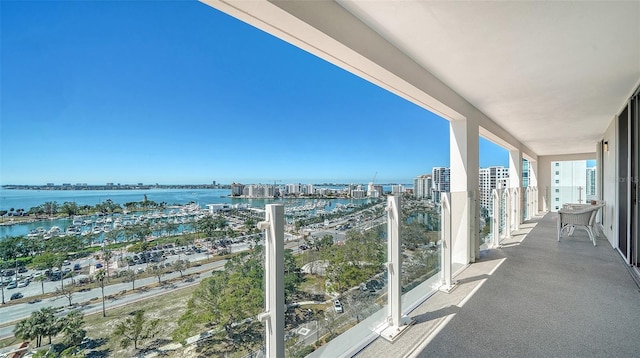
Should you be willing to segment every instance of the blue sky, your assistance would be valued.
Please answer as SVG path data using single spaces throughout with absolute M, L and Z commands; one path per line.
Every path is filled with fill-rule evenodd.
M 449 166 L 449 134 L 447 121 L 303 51 L 196 1 L 118 1 L 100 2 L 60 1 L 1 1 L 1 41 L 0 184 L 86 183 L 103 184 L 107 182 L 176 184 L 244 182 L 368 182 L 376 175 L 376 183 L 411 183 L 415 176 L 429 172 L 433 166 Z M 481 166 L 508 165 L 508 152 L 486 141 L 480 141 Z

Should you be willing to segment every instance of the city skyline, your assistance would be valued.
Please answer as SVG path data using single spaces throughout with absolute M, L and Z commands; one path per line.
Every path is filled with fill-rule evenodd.
M 431 167 L 449 167 L 449 122 L 328 63 L 200 3 L 199 2 L 2 2 L 2 94 L 0 146 L 0 184 L 86 183 L 97 186 L 106 182 L 178 184 L 232 183 L 286 182 L 395 183 L 411 183 L 414 177 L 431 171 Z M 480 139 L 480 166 L 508 165 L 508 152 L 486 140 Z

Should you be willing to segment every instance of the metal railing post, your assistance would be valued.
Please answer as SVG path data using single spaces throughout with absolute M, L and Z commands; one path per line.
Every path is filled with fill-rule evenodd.
M 519 225 L 521 221 L 520 212 L 520 204 L 521 206 L 520 197 L 520 188 L 518 187 L 514 187 L 510 190 L 512 190 L 512 210 L 513 230 L 519 230 Z
M 504 235 L 505 233 L 505 238 L 507 238 L 511 236 L 511 205 L 512 203 L 511 192 L 508 188 L 504 190 L 505 202 L 505 228 Z
M 399 196 L 388 196 L 387 216 L 388 247 L 387 251 L 388 257 L 387 269 L 388 273 L 388 313 L 392 326 L 400 326 L 401 308 L 400 296 L 401 292 L 401 282 L 400 278 L 401 266 L 400 237 L 400 206 L 401 200 Z
M 440 290 L 446 292 L 450 292 L 454 287 L 455 283 L 452 278 L 452 246 L 451 211 L 450 202 L 446 193 L 443 193 L 441 203 L 441 266 L 442 280 Z
M 390 195 L 387 198 L 387 206 L 385 209 L 387 213 L 387 261 L 386 265 L 388 274 L 387 303 L 387 320 L 376 331 L 382 337 L 390 341 L 397 339 L 412 322 L 414 321 L 407 317 L 402 317 L 401 290 L 401 269 L 402 265 L 401 256 L 400 234 L 401 222 L 401 200 L 400 196 Z
M 285 356 L 284 321 L 285 314 L 284 285 L 284 206 L 281 204 L 270 204 L 265 206 L 265 221 L 259 223 L 258 228 L 264 231 L 265 253 L 265 311 L 259 315 L 259 320 L 265 323 L 265 347 L 266 357 L 277 358 Z
M 492 245 L 493 248 L 499 247 L 500 235 L 500 226 L 501 200 L 501 189 L 492 189 L 492 218 L 491 223 Z

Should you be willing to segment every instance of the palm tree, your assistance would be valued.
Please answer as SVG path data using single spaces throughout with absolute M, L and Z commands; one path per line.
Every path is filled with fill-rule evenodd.
M 64 335 L 64 341 L 65 345 L 70 346 L 79 346 L 86 335 L 86 331 L 82 327 L 84 323 L 83 317 L 83 313 L 79 310 L 75 310 L 70 312 L 63 320 L 64 321 L 61 330 Z
M 44 287 L 44 282 L 46 279 L 47 278 L 43 275 L 42 275 L 35 278 L 35 281 L 39 281 L 41 284 L 42 293 L 43 295 L 45 294 Z
M 113 252 L 110 250 L 104 250 L 103 253 L 103 258 L 105 262 L 106 272 L 107 278 L 109 282 L 110 280 L 109 265 L 110 261 L 113 257 Z
M 30 318 L 18 322 L 14 328 L 14 333 L 15 337 L 24 341 L 30 341 L 36 339 L 36 347 L 40 347 L 41 343 L 41 337 L 36 332 L 36 328 L 33 320 Z
M 97 273 L 96 275 L 96 279 L 100 282 L 102 297 L 102 307 L 103 317 L 106 317 L 105 303 L 104 288 L 104 283 L 105 271 L 104 269 L 100 269 Z
M 62 321 L 55 316 L 56 310 L 52 307 L 46 307 L 36 312 L 38 318 L 37 323 L 38 321 L 37 327 L 42 336 L 48 336 L 50 345 L 52 341 L 52 337 L 56 335 L 61 331 L 62 327 Z

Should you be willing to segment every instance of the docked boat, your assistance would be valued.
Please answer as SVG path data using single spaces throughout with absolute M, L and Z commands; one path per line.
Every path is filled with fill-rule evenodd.
M 51 235 L 52 236 L 58 235 L 62 233 L 62 231 L 60 227 L 56 226 L 52 226 L 48 231 L 47 233 Z

